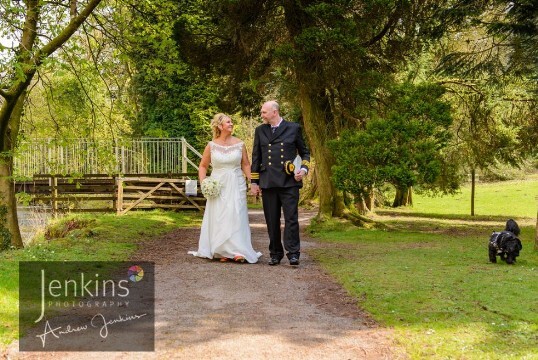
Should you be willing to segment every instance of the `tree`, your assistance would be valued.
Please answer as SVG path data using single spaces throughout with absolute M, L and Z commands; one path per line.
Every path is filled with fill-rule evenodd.
M 459 160 L 460 167 L 466 168 L 471 175 L 471 215 L 475 215 L 475 195 L 477 171 L 482 171 L 494 168 L 498 164 L 506 164 L 518 168 L 522 160 L 522 153 L 518 139 L 519 125 L 511 120 L 517 116 L 517 112 L 513 112 L 513 107 L 503 101 L 501 96 L 489 86 L 462 82 L 458 84 L 450 84 L 448 88 L 451 94 L 448 98 L 458 106 L 454 112 L 455 121 L 453 126 L 454 138 L 452 151 Z
M 70 0 L 70 8 L 54 2 L 44 2 L 37 0 L 26 0 L 21 3 L 17 2 L 5 1 L 0 2 L 3 15 L 0 21 L 5 35 L 9 35 L 12 40 L 16 40 L 11 56 L 2 62 L 0 93 L 2 100 L 0 111 L 0 190 L 1 206 L 5 215 L 1 217 L 0 230 L 9 237 L 11 245 L 19 248 L 23 246 L 18 225 L 15 196 L 12 179 L 13 167 L 13 153 L 16 145 L 24 103 L 31 83 L 37 70 L 44 64 L 53 53 L 66 43 L 101 2 L 101 0 L 90 0 L 84 1 Z M 4 51 L 8 50 L 3 46 Z
M 122 100 L 117 89 L 112 90 L 107 82 L 100 77 L 106 70 L 106 65 L 96 69 L 90 61 L 79 57 L 76 62 L 65 62 L 64 54 L 60 53 L 56 58 L 54 62 L 40 68 L 38 72 L 39 81 L 32 85 L 32 90 L 29 94 L 21 121 L 19 140 L 27 140 L 49 138 L 67 143 L 71 140 L 83 138 L 92 140 L 115 139 L 119 136 L 123 136 L 131 132 L 129 120 L 124 114 L 122 107 L 117 105 Z M 88 47 L 83 47 L 78 52 L 85 51 Z M 101 66 L 104 61 L 100 60 Z M 74 50 L 71 55 L 76 54 Z
M 484 2 L 484 6 L 463 16 L 466 25 L 459 29 L 453 29 L 446 43 L 441 45 L 443 51 L 438 67 L 438 75 L 444 76 L 454 84 L 460 83 L 472 92 L 503 94 L 501 98 L 496 99 L 496 103 L 505 102 L 504 108 L 512 108 L 512 114 L 520 113 L 516 123 L 512 122 L 519 130 L 517 134 L 521 156 L 537 155 L 538 132 L 535 109 L 537 105 L 538 83 L 538 5 L 537 1 L 523 0 L 512 1 L 496 0 Z
M 522 0 L 510 1 L 492 0 L 501 10 L 493 21 L 485 22 L 491 34 L 496 37 L 498 47 L 510 46 L 511 51 L 508 57 L 508 64 L 507 71 L 511 74 L 524 80 L 518 83 L 529 92 L 523 96 L 509 97 L 510 101 L 518 103 L 518 107 L 521 112 L 521 130 L 519 137 L 521 141 L 520 145 L 525 154 L 538 155 L 538 121 L 536 109 L 538 104 L 538 2 L 531 0 Z
M 184 137 L 196 148 L 203 149 L 210 133 L 209 120 L 218 110 L 219 97 L 216 90 L 219 86 L 218 79 L 190 67 L 183 59 L 172 37 L 175 21 L 180 15 L 183 8 L 174 1 L 146 2 L 126 1 L 116 6 L 112 19 L 102 16 L 98 20 L 110 39 L 121 52 L 124 61 L 128 63 L 131 75 L 129 87 L 130 98 L 136 103 L 137 110 L 132 122 L 134 136 L 165 137 Z
M 497 164 L 507 164 L 513 167 L 519 167 L 524 158 L 533 154 L 536 142 L 536 115 L 531 112 L 532 92 L 536 85 L 529 77 L 514 48 L 510 45 L 516 38 L 502 34 L 500 22 L 509 18 L 510 11 L 499 5 L 475 15 L 473 26 L 463 28 L 449 34 L 431 51 L 433 58 L 439 61 L 432 66 L 436 69 L 430 72 L 430 77 L 447 88 L 447 99 L 453 104 L 454 112 L 453 140 L 452 153 L 457 158 L 461 169 L 471 174 L 471 215 L 474 215 L 476 176 L 478 171 L 493 170 Z
M 326 147 L 326 143 L 348 128 L 363 128 L 368 121 L 367 115 L 375 105 L 384 88 L 394 81 L 394 74 L 433 36 L 439 36 L 446 27 L 462 18 L 461 6 L 468 10 L 475 1 L 376 1 L 372 2 L 345 0 L 333 1 L 253 0 L 185 1 L 180 4 L 185 13 L 177 20 L 175 37 L 181 52 L 187 61 L 206 71 L 225 76 L 228 93 L 239 107 L 247 100 L 255 100 L 256 96 L 243 96 L 242 90 L 248 89 L 262 97 L 282 96 L 288 102 L 298 104 L 301 110 L 300 118 L 316 164 L 315 176 L 320 200 L 320 217 L 338 215 L 345 210 L 342 195 L 329 180 L 335 157 Z M 458 6 L 459 12 L 455 11 L 447 22 L 446 9 Z
M 497 46 L 510 46 L 512 51 L 509 57 L 509 67 L 510 71 L 520 74 L 527 74 L 536 80 L 538 77 L 538 2 L 531 0 L 519 0 L 513 1 L 493 0 L 491 1 L 496 7 L 492 18 L 487 18 L 484 22 L 491 34 L 499 39 Z
M 441 99 L 445 89 L 437 85 L 431 84 L 412 85 L 404 84 L 395 88 L 387 98 L 386 107 L 371 119 L 362 130 L 345 130 L 338 139 L 330 142 L 330 146 L 334 153 L 339 154 L 333 167 L 333 179 L 339 190 L 351 192 L 357 199 L 366 199 L 375 188 L 380 188 L 386 183 L 392 184 L 396 189 L 396 195 L 393 203 L 393 207 L 411 204 L 409 188 L 420 186 L 447 193 L 453 192 L 457 186 L 457 177 L 446 169 L 448 165 L 444 158 L 443 152 L 449 143 L 451 122 L 450 106 Z

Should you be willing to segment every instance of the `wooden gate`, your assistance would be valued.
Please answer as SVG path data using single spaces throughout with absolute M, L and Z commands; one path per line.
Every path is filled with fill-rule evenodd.
M 118 215 L 122 215 L 133 209 L 154 208 L 179 209 L 194 209 L 199 211 L 203 211 L 205 204 L 205 199 L 201 194 L 198 183 L 197 186 L 197 195 L 193 196 L 186 195 L 185 190 L 186 178 L 165 178 L 143 177 L 119 177 L 116 184 L 117 190 L 117 199 L 116 203 L 117 207 L 116 211 Z

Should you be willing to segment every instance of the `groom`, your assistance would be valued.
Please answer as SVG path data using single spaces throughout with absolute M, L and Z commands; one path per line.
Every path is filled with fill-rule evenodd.
M 289 122 L 281 118 L 279 111 L 279 104 L 275 101 L 268 101 L 262 105 L 261 114 L 264 123 L 255 129 L 251 171 L 252 176 L 251 193 L 256 196 L 261 192 L 266 223 L 270 240 L 270 257 L 269 265 L 278 265 L 284 256 L 284 249 L 291 265 L 299 266 L 300 248 L 298 213 L 299 190 L 302 186 L 302 180 L 308 171 L 310 155 L 303 138 L 301 128 L 297 123 Z M 280 224 L 281 210 L 283 210 L 285 220 L 284 235 L 284 246 L 282 245 Z M 293 162 L 298 153 L 302 157 L 301 169 L 295 169 Z

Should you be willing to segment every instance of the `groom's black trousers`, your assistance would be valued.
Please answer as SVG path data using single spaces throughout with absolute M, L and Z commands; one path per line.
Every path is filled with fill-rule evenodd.
M 264 213 L 270 240 L 269 250 L 271 257 L 283 258 L 285 248 L 288 259 L 293 255 L 300 256 L 300 245 L 298 215 L 299 187 L 276 187 L 270 188 L 262 189 L 262 197 Z M 283 247 L 282 243 L 280 223 L 281 213 L 281 208 L 283 212 L 285 221 Z

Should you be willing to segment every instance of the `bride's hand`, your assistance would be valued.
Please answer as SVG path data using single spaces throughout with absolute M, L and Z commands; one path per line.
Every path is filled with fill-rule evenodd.
M 305 170 L 301 169 L 299 172 L 294 175 L 294 177 L 297 182 L 301 181 L 306 174 Z
M 260 193 L 260 189 L 258 184 L 256 184 L 252 183 L 251 186 L 251 194 L 254 195 L 259 195 Z

